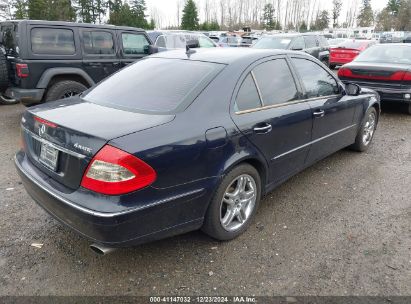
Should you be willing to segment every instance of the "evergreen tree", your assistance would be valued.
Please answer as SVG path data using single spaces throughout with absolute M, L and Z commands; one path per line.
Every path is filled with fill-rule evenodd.
M 411 31 L 411 0 L 401 0 L 399 5 L 397 21 L 396 30 L 403 31 Z
M 360 12 L 360 13 L 357 18 L 357 25 L 361 27 L 369 27 L 373 25 L 374 19 L 374 14 L 371 5 L 371 0 L 363 0 L 362 6 Z
M 27 5 L 25 1 L 26 0 L 17 0 L 13 3 L 14 13 L 14 18 L 17 19 L 24 19 L 28 18 Z
M 132 26 L 143 28 L 148 28 L 149 25 L 146 19 L 145 10 L 146 12 L 146 5 L 145 0 L 133 0 L 131 3 L 131 8 L 133 15 L 134 19 L 131 25 Z
M 303 33 L 308 31 L 308 27 L 305 21 L 301 21 L 303 22 L 301 23 L 299 28 L 299 32 L 302 32 Z
M 330 19 L 329 16 L 329 12 L 325 10 L 323 10 L 317 15 L 316 19 L 312 25 L 311 23 L 310 29 L 313 30 L 321 31 L 327 28 L 328 28 Z
M 27 1 L 28 13 L 28 17 L 29 19 L 40 20 L 48 20 L 48 8 L 49 8 L 47 0 L 29 0 Z
M 64 21 L 75 21 L 76 17 L 75 9 L 72 7 L 71 2 L 70 0 L 51 0 L 50 2 L 47 20 Z
M 197 9 L 196 5 L 194 1 L 195 0 L 187 0 L 187 1 L 184 7 L 183 12 L 181 25 L 181 29 L 186 30 L 194 30 L 198 29 L 199 25 L 199 21 Z
M 264 28 L 268 30 L 272 30 L 276 28 L 276 23 L 274 17 L 275 10 L 272 4 L 273 3 L 269 3 L 264 6 L 264 7 L 262 20 L 264 25 Z
M 400 0 L 389 0 L 387 5 L 387 9 L 391 14 L 396 15 L 398 14 L 400 6 L 402 1 Z
M 152 18 L 151 17 L 148 29 L 153 30 L 155 29 L 156 25 L 155 24 L 155 20 Z

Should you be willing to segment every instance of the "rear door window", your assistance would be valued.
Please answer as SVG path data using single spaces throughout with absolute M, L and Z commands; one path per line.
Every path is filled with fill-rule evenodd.
M 75 51 L 74 35 L 72 30 L 68 29 L 52 28 L 31 28 L 31 44 L 32 52 L 36 54 L 66 55 L 73 55 Z
M 260 98 L 253 78 L 250 72 L 243 82 L 238 92 L 235 105 L 235 111 L 242 111 L 259 108 L 262 106 Z
M 292 60 L 298 73 L 300 76 L 306 91 L 307 98 L 311 98 L 334 95 L 338 93 L 339 89 L 337 82 L 331 74 L 317 64 L 309 60 L 300 58 L 292 58 Z
M 179 107 L 194 100 L 197 96 L 225 65 L 206 62 L 173 59 L 155 58 L 147 58 L 139 61 L 108 78 L 85 95 L 84 99 L 94 103 L 122 109 L 140 112 L 147 112 L 168 113 L 176 111 Z
M 288 65 L 285 59 L 276 59 L 260 64 L 253 70 L 258 88 L 260 91 L 263 104 L 265 106 L 280 104 L 292 101 L 298 99 L 298 92 L 292 75 Z
M 111 32 L 103 31 L 83 31 L 83 45 L 85 53 L 89 54 L 93 54 L 106 55 L 113 54 L 115 53 L 113 36 Z
M 144 54 L 144 48 L 148 45 L 150 44 L 146 37 L 142 34 L 122 33 L 122 38 L 123 50 L 125 55 L 135 55 Z

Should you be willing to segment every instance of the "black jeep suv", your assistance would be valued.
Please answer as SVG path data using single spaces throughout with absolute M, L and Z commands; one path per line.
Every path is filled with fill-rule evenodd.
M 20 20 L 0 22 L 0 103 L 22 102 L 25 106 L 67 97 L 80 93 L 126 65 L 146 56 L 147 48 L 151 43 L 145 31 L 137 28 L 64 22 Z

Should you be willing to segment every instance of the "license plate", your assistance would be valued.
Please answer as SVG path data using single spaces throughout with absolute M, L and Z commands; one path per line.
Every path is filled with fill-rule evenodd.
M 59 151 L 50 145 L 46 143 L 42 143 L 41 146 L 41 151 L 39 161 L 43 164 L 48 168 L 54 171 L 56 171 L 57 167 Z

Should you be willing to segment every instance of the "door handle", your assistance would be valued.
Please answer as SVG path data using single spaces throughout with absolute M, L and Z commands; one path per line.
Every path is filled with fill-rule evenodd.
M 320 118 L 325 116 L 325 111 L 323 110 L 318 110 L 314 112 L 313 111 L 313 116 L 316 118 Z
M 272 127 L 271 124 L 266 123 L 260 126 L 257 126 L 253 128 L 254 132 L 258 134 L 264 134 L 268 133 L 272 131 Z

